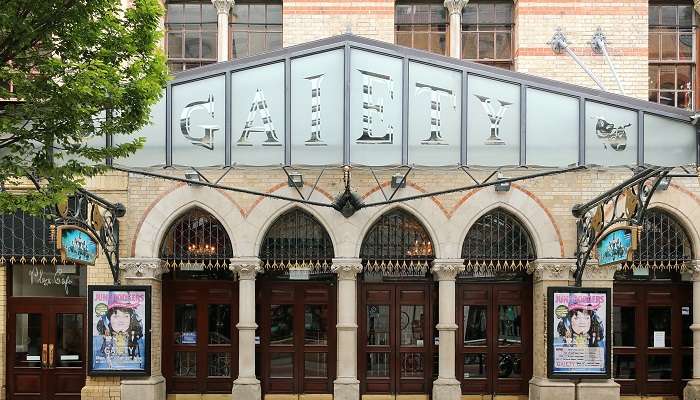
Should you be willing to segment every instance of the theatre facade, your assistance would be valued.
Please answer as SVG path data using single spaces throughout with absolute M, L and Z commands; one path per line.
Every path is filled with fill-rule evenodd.
M 104 218 L 100 210 L 125 208 L 97 227 L 111 226 L 118 257 L 98 249 L 95 264 L 66 262 L 66 249 L 59 249 L 60 224 L 18 213 L 1 217 L 0 231 L 0 398 L 17 399 L 384 399 L 617 399 L 625 396 L 700 399 L 700 189 L 697 176 L 698 142 L 692 112 L 623 96 L 459 60 L 346 34 L 234 61 L 217 63 L 177 74 L 152 112 L 152 123 L 134 136 L 146 137 L 145 147 L 127 159 L 108 161 L 115 169 L 87 182 L 87 194 L 72 199 L 59 214 L 71 213 L 93 223 Z M 550 324 L 548 288 L 573 286 L 581 232 L 571 209 L 621 185 L 635 173 L 659 167 L 670 169 L 651 197 L 638 234 L 638 246 L 628 261 L 600 267 L 593 256 L 583 272 L 582 287 L 610 290 L 607 328 L 586 337 L 611 350 L 603 362 L 608 377 L 561 379 L 547 369 L 553 351 L 547 336 L 558 335 L 572 343 L 565 324 Z M 566 310 L 586 310 L 588 329 L 606 319 L 600 305 L 569 302 Z

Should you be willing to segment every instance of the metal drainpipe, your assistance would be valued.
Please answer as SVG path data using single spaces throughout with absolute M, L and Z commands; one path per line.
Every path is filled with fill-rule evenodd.
M 594 74 L 577 56 L 570 48 L 566 38 L 560 28 L 557 28 L 552 38 L 548 43 L 552 49 L 555 53 L 559 54 L 564 51 L 580 66 L 599 87 L 601 90 L 608 91 L 603 84 Z
M 622 86 L 621 81 L 613 64 L 606 49 L 607 39 L 599 26 L 597 30 L 593 37 L 591 43 L 591 47 L 593 51 L 597 54 L 602 54 L 612 73 L 617 83 L 619 90 L 621 94 L 625 95 L 625 92 Z

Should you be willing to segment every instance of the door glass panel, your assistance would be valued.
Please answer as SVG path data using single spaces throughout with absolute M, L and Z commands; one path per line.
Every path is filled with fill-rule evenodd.
M 389 353 L 379 352 L 368 352 L 367 355 L 367 377 L 389 377 Z
M 80 366 L 83 360 L 83 314 L 56 314 L 56 354 L 54 359 L 55 365 L 59 367 L 64 366 Z M 133 348 L 131 345 L 131 340 L 128 344 L 128 355 L 132 357 L 132 351 L 134 357 L 139 357 L 140 354 L 137 343 Z
M 683 354 L 682 357 L 682 374 L 681 379 L 691 379 L 692 377 L 692 354 Z
M 464 354 L 464 363 L 463 367 L 464 373 L 464 378 L 484 378 L 486 374 L 487 359 L 486 354 L 477 354 Z
M 270 336 L 270 344 L 275 345 L 289 345 L 293 344 L 293 305 L 286 304 L 282 305 L 271 305 L 270 311 L 271 315 Z
M 87 268 L 74 265 L 35 264 L 37 265 L 17 265 L 13 266 L 12 282 L 13 290 L 12 295 L 16 297 L 22 296 L 43 297 L 86 297 L 86 292 Z
M 400 357 L 401 377 L 424 377 L 424 354 L 416 352 L 401 352 Z
M 229 304 L 208 304 L 208 343 L 216 345 L 225 345 L 231 343 L 231 308 Z
M 197 367 L 196 363 L 197 353 L 193 352 L 183 352 L 179 351 L 175 353 L 174 366 L 174 372 L 175 376 L 182 377 L 196 377 L 197 373 Z
M 231 354 L 227 352 L 212 352 L 208 354 L 208 376 L 213 377 L 231 377 Z
M 175 304 L 175 326 L 174 339 L 176 344 L 197 344 L 196 316 L 197 312 L 195 304 Z
M 499 331 L 498 342 L 500 346 L 512 345 L 521 343 L 521 307 L 518 305 L 499 305 Z
M 471 305 L 467 305 L 463 306 L 464 312 L 463 316 L 464 320 L 464 346 L 473 346 L 486 345 L 486 331 L 487 317 L 486 306 L 481 305 L 477 306 Z
M 277 378 L 293 378 L 293 359 L 294 353 L 271 353 L 271 360 L 270 377 Z
M 627 307 L 615 306 L 613 315 L 614 317 L 613 325 L 614 329 L 613 336 L 614 346 L 635 346 L 635 311 L 634 307 Z
M 672 359 L 670 355 L 650 355 L 648 358 L 648 379 L 672 379 Z
M 15 349 L 15 365 L 19 366 L 40 367 L 41 363 L 42 335 L 41 330 L 41 314 L 27 313 L 17 313 L 15 317 L 16 318 Z
M 421 305 L 401 305 L 400 310 L 401 341 L 400 342 L 402 346 L 411 346 L 424 347 L 424 307 Z
M 304 373 L 305 377 L 310 378 L 310 377 L 317 378 L 323 378 L 327 377 L 327 352 L 311 352 L 309 353 L 305 353 L 304 358 Z
M 615 379 L 635 379 L 636 375 L 636 364 L 634 355 L 614 355 L 613 360 L 613 375 Z
M 502 353 L 498 355 L 498 366 L 497 364 L 499 378 L 522 378 L 521 370 L 521 366 L 522 362 L 521 354 L 513 353 Z
M 327 305 L 305 305 L 304 326 L 304 343 L 308 345 L 327 345 L 328 320 L 328 309 Z
M 671 347 L 671 307 L 649 307 L 648 312 L 648 347 Z M 650 375 L 652 370 L 650 365 Z
M 389 305 L 368 305 L 367 308 L 367 345 L 372 346 L 387 346 L 389 343 Z M 377 376 L 385 376 L 383 375 L 374 375 Z

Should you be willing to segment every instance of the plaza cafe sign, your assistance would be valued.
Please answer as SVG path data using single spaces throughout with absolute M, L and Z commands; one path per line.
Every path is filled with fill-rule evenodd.
M 177 165 L 199 167 L 239 165 L 264 166 L 295 165 L 340 165 L 499 166 L 522 165 L 552 167 L 579 165 L 621 166 L 647 164 L 666 166 L 688 165 L 697 163 L 696 130 L 688 111 L 587 88 L 436 55 L 350 35 L 343 35 L 244 59 L 211 65 L 177 74 L 151 112 L 151 124 L 133 135 L 146 137 L 145 147 L 127 159 L 116 159 L 114 163 L 130 167 Z M 133 137 L 114 137 L 116 143 Z

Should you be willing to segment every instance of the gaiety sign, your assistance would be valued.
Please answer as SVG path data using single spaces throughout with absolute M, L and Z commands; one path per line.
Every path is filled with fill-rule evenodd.
M 88 265 L 94 265 L 98 252 L 97 241 L 92 234 L 76 226 L 70 225 L 57 227 L 57 247 L 60 251 L 63 262 L 68 263 L 72 263 Z

